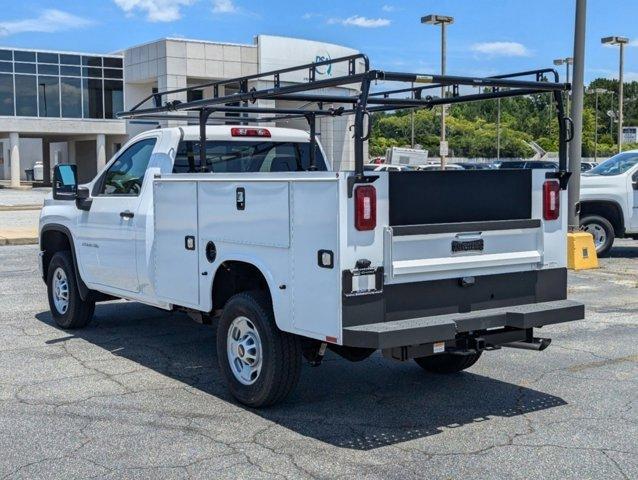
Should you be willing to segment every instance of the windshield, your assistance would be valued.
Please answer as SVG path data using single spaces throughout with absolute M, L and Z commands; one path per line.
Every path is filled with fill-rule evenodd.
M 594 175 L 613 176 L 622 174 L 626 172 L 638 163 L 638 152 L 625 152 L 616 155 L 590 170 L 586 175 Z

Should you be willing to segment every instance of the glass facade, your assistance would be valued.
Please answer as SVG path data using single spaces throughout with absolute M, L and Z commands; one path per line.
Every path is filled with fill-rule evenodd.
M 52 118 L 71 118 L 114 119 L 116 113 L 124 109 L 123 78 L 123 60 L 119 57 L 90 56 L 50 52 L 37 52 L 21 50 L 0 49 L 0 116 L 18 116 Z

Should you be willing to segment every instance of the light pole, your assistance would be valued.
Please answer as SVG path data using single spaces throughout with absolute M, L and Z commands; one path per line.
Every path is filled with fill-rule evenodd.
M 421 18 L 421 24 L 437 25 L 441 25 L 441 75 L 446 75 L 446 26 L 454 23 L 454 18 L 450 16 L 438 15 L 428 15 Z M 442 104 L 441 119 L 441 135 L 440 148 L 441 168 L 444 170 L 446 166 L 446 157 L 448 153 L 446 138 L 446 124 L 445 120 L 446 116 L 446 106 Z M 441 98 L 445 98 L 446 94 L 445 95 L 446 87 L 441 87 Z
M 573 55 L 572 59 L 573 67 L 573 87 L 571 91 L 571 107 L 568 111 L 572 121 L 572 138 L 569 144 L 568 169 L 572 173 L 568 187 L 568 225 L 572 231 L 576 231 L 580 225 L 579 213 L 580 195 L 580 183 L 582 148 L 583 111 L 584 103 L 584 90 L 585 45 L 587 0 L 576 0 L 575 11 L 575 21 Z M 570 63 L 567 57 L 565 61 L 568 69 Z
M 564 58 L 556 59 L 552 62 L 557 66 L 565 65 L 566 71 L 566 83 L 570 83 L 570 65 L 572 65 L 574 60 L 573 57 L 568 57 Z M 571 114 L 570 109 L 570 91 L 567 94 L 567 102 L 566 109 L 568 117 Z
M 601 39 L 601 44 L 612 45 L 617 45 L 620 47 L 619 66 L 619 96 L 618 119 L 618 149 L 619 153 L 622 152 L 623 130 L 623 92 L 624 88 L 623 84 L 624 78 L 623 79 L 624 71 L 624 46 L 629 43 L 629 39 L 627 37 L 613 36 L 605 37 Z
M 497 161 L 500 161 L 501 143 L 501 100 L 499 97 L 497 100 Z
M 590 88 L 587 93 L 593 93 L 595 96 L 595 155 L 594 159 L 597 164 L 598 140 L 598 135 L 599 131 L 598 126 L 598 95 L 601 94 L 608 93 L 607 89 L 599 88 Z

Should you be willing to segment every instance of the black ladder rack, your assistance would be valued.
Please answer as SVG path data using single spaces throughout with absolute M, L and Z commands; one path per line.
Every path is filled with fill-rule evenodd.
M 565 114 L 562 93 L 571 89 L 569 84 L 559 82 L 558 73 L 553 69 L 540 69 L 483 78 L 445 75 L 393 72 L 370 69 L 368 58 L 363 53 L 293 67 L 154 93 L 148 96 L 129 110 L 117 114 L 117 118 L 130 119 L 134 118 L 156 120 L 197 120 L 200 127 L 200 161 L 204 166 L 206 158 L 206 125 L 211 121 L 231 121 L 227 118 L 213 117 L 215 113 L 232 113 L 266 115 L 267 116 L 232 118 L 233 122 L 254 123 L 303 118 L 308 121 L 311 147 L 310 169 L 315 170 L 316 118 L 354 115 L 354 132 L 355 174 L 351 183 L 367 182 L 364 172 L 364 142 L 368 139 L 371 126 L 366 120 L 371 113 L 406 109 L 431 108 L 438 105 L 547 93 L 552 93 L 559 124 L 559 169 L 558 176 L 564 189 L 570 176 L 567 170 L 567 144 L 571 139 L 571 120 Z M 208 87 L 213 89 L 213 97 L 187 102 L 168 100 L 168 96 Z M 304 102 L 303 106 L 296 108 L 260 107 L 254 104 L 259 100 L 274 100 Z M 409 85 L 405 88 L 370 91 L 372 86 L 381 80 Z M 424 95 L 424 91 L 451 86 L 453 96 L 442 98 Z M 326 94 L 325 89 L 355 85 L 359 88 L 353 94 Z M 318 68 L 332 66 L 333 71 L 341 70 L 344 74 L 319 78 Z M 220 94 L 221 88 L 229 84 L 240 85 L 239 91 L 230 95 Z M 286 80 L 286 74 L 306 72 L 303 82 Z M 460 86 L 478 87 L 484 89 L 478 93 L 462 93 Z M 251 82 L 268 83 L 266 88 L 249 88 Z M 534 80 L 523 79 L 534 76 Z M 153 106 L 144 106 L 150 102 Z

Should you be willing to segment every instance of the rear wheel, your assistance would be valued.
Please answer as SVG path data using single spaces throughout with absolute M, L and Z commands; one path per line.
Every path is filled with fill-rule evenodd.
M 78 289 L 73 261 L 70 252 L 62 251 L 54 254 L 49 264 L 47 274 L 47 283 L 48 297 L 51 313 L 57 325 L 62 328 L 69 329 L 82 328 L 89 324 L 93 316 L 95 303 L 92 299 L 82 300 Z
M 459 372 L 471 367 L 476 363 L 481 356 L 482 352 L 479 352 L 467 355 L 463 355 L 444 353 L 426 357 L 416 358 L 415 361 L 419 366 L 428 372 L 442 374 L 447 374 Z
M 603 257 L 608 256 L 613 245 L 615 237 L 615 232 L 611 223 L 604 217 L 596 215 L 589 215 L 582 218 L 580 223 L 583 231 L 592 234 L 596 251 L 598 257 Z
M 302 352 L 300 338 L 277 329 L 269 298 L 262 292 L 245 292 L 233 296 L 226 304 L 217 331 L 217 351 L 219 367 L 231 393 L 239 402 L 252 407 L 260 407 L 274 404 L 282 400 L 293 390 L 300 376 Z

